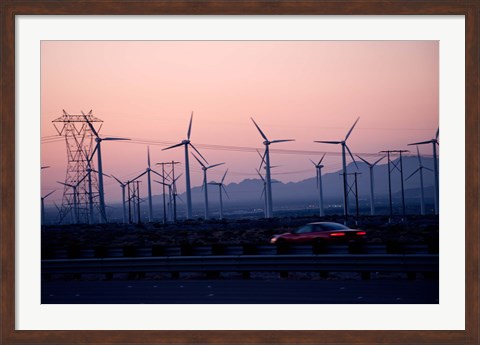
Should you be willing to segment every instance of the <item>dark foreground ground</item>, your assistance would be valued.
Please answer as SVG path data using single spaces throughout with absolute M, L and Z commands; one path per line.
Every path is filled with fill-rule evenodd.
M 54 279 L 42 280 L 42 304 L 89 303 L 112 304 L 144 303 L 151 304 L 193 304 L 197 303 L 220 304 L 266 304 L 297 303 L 320 304 L 406 304 L 417 303 L 432 304 L 439 303 L 439 280 L 431 277 L 417 277 L 416 281 L 394 274 L 380 276 L 374 273 L 371 280 L 362 280 L 358 277 L 334 273 L 327 277 L 294 274 L 285 279 L 263 273 L 246 280 L 236 276 L 212 280 L 204 277 L 198 278 L 191 274 L 174 280 L 153 277 L 136 280 L 121 279 L 105 280 L 95 276 L 91 279 L 74 280 Z M 343 222 L 343 218 L 331 216 L 321 219 L 317 217 L 289 217 L 268 219 L 209 221 L 197 220 L 165 225 L 158 223 L 138 225 L 109 224 L 97 225 L 72 225 L 42 227 L 42 253 L 54 248 L 107 246 L 107 247 L 169 245 L 254 244 L 267 244 L 273 235 L 285 232 L 310 222 L 325 221 Z M 363 217 L 359 220 L 358 227 L 368 232 L 367 243 L 414 243 L 433 244 L 438 243 L 438 216 L 410 217 L 402 223 L 398 219 L 389 224 L 387 217 Z
M 56 281 L 42 282 L 42 304 L 200 304 L 360 304 L 439 304 L 439 298 L 438 281 L 422 280 L 413 281 L 403 280 L 372 280 L 368 281 L 356 280 L 200 280 L 151 281 Z
M 84 247 L 107 246 L 111 247 L 120 246 L 180 245 L 185 244 L 201 245 L 218 244 L 267 244 L 274 234 L 282 233 L 310 222 L 321 221 L 330 221 L 343 223 L 343 218 L 335 216 L 323 217 L 289 217 L 269 219 L 215 220 L 205 221 L 201 220 L 183 221 L 176 224 L 163 225 L 162 223 L 151 223 L 139 225 L 108 224 L 96 225 L 69 225 L 49 226 L 42 228 L 42 249 L 76 246 Z M 398 218 L 389 225 L 388 217 L 380 216 L 369 217 L 365 216 L 359 219 L 358 226 L 352 223 L 349 227 L 358 227 L 368 232 L 367 243 L 387 243 L 391 242 L 408 243 L 438 243 L 438 216 L 412 216 L 402 223 Z

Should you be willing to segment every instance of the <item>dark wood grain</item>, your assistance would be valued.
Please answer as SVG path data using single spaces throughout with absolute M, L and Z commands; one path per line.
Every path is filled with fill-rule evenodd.
M 0 338 L 2 344 L 208 344 L 417 344 L 479 344 L 479 228 L 479 128 L 478 112 L 480 107 L 479 90 L 479 56 L 480 8 L 478 0 L 387 1 L 369 0 L 333 1 L 164 1 L 73 0 L 39 1 L 3 0 L 0 6 L 1 29 L 0 38 L 1 55 L 0 102 L 0 160 L 0 200 L 1 206 L 0 227 L 1 293 Z M 15 331 L 14 277 L 15 219 L 15 150 L 14 17 L 21 14 L 210 14 L 266 14 L 275 15 L 298 14 L 457 14 L 466 15 L 466 237 L 466 331 L 260 331 Z

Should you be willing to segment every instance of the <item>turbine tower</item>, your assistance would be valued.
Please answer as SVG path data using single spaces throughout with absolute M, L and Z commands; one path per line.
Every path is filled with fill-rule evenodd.
M 319 213 L 320 217 L 324 217 L 325 215 L 324 210 L 323 195 L 322 178 L 321 169 L 325 166 L 321 165 L 321 164 L 326 154 L 325 152 L 324 154 L 317 164 L 313 160 L 309 159 L 315 167 L 316 169 L 316 177 L 317 187 L 319 190 Z
M 263 188 L 261 193 L 260 198 L 264 198 L 264 216 L 266 219 L 267 215 L 267 204 L 266 189 L 266 182 L 264 178 L 258 169 L 256 169 L 257 173 L 261 179 L 263 183 Z M 273 179 L 272 184 L 277 183 L 279 182 Z
M 228 199 L 229 198 L 228 194 L 225 188 L 223 183 L 227 174 L 228 170 L 227 168 L 221 180 L 221 182 L 210 182 L 209 184 L 213 185 L 217 185 L 219 188 L 219 193 L 220 211 L 220 220 L 224 219 L 223 218 L 223 207 L 222 188 L 226 195 Z
M 267 218 L 272 218 L 273 216 L 272 190 L 271 187 L 271 175 L 270 168 L 271 170 L 270 162 L 269 145 L 271 144 L 283 142 L 296 141 L 293 139 L 273 140 L 271 141 L 269 140 L 254 120 L 252 117 L 251 119 L 264 140 L 263 144 L 265 145 L 265 151 L 264 158 L 265 156 L 266 182 L 266 186 L 267 208 Z
M 126 201 L 125 188 L 127 185 L 127 184 L 122 182 L 116 177 L 112 174 L 111 176 L 118 182 L 121 188 L 122 192 L 122 201 L 123 219 L 123 223 L 125 224 L 127 223 L 126 210 Z
M 375 211 L 374 190 L 374 173 L 373 169 L 377 163 L 378 163 L 386 157 L 384 156 L 383 156 L 373 163 L 371 163 L 366 160 L 358 155 L 355 155 L 362 161 L 369 166 L 370 186 L 370 215 L 375 215 Z
M 74 185 L 65 183 L 58 181 L 56 182 L 64 186 L 66 186 L 72 188 L 73 192 L 73 214 L 74 224 L 78 224 L 78 218 L 79 214 L 78 210 L 78 206 L 77 199 L 78 201 L 77 192 L 77 188 L 79 184 L 84 180 L 82 178 L 82 180 L 75 184 Z M 86 174 L 85 177 L 87 176 Z
M 421 204 L 421 215 L 425 215 L 425 201 L 424 190 L 423 169 L 425 169 L 431 171 L 433 171 L 432 170 L 424 166 L 423 166 L 418 146 L 417 147 L 417 156 L 419 164 L 419 167 L 408 176 L 405 180 L 406 181 L 408 180 L 419 171 L 420 181 Z
M 185 179 L 186 183 L 187 205 L 187 219 L 192 219 L 192 202 L 191 198 L 190 179 L 189 162 L 188 147 L 191 146 L 208 165 L 208 163 L 206 160 L 196 148 L 191 144 L 190 139 L 192 125 L 193 115 L 193 111 L 192 111 L 188 130 L 187 134 L 187 138 L 178 144 L 162 149 L 166 150 L 181 146 L 184 146 L 185 154 Z
M 44 200 L 49 196 L 55 192 L 55 190 L 54 190 L 45 195 L 46 196 L 41 197 L 41 224 L 44 225 L 45 221 L 45 213 Z
M 207 220 L 209 216 L 208 195 L 207 184 L 208 186 L 207 179 L 207 170 L 212 168 L 218 166 L 225 164 L 226 163 L 220 163 L 208 166 L 202 163 L 202 161 L 196 156 L 192 153 L 193 156 L 198 162 L 200 164 L 203 171 L 203 181 L 202 188 L 204 192 L 204 210 L 205 214 L 204 215 L 204 219 Z
M 347 150 L 353 161 L 358 168 L 357 164 L 349 148 L 346 143 L 349 137 L 360 118 L 359 116 L 351 128 L 347 133 L 343 141 L 313 141 L 318 143 L 333 144 L 340 144 L 342 147 L 342 154 L 343 176 L 343 188 L 344 194 L 343 192 L 344 210 L 345 222 L 347 221 L 348 215 L 348 208 L 347 185 L 347 175 L 346 154 L 346 150 Z
M 162 175 L 151 168 L 151 164 L 149 147 L 147 145 L 147 167 L 145 171 L 133 179 L 131 180 L 134 181 L 140 178 L 146 174 L 147 174 L 147 179 L 148 199 L 149 205 L 148 210 L 149 222 L 153 222 L 153 210 L 152 201 L 151 180 L 151 174 L 152 172 L 158 176 L 162 178 L 163 178 L 163 175 Z
M 436 146 L 439 145 L 438 139 L 439 135 L 439 128 L 437 128 L 435 138 L 431 139 L 431 140 L 419 142 L 408 144 L 409 145 L 415 145 L 432 144 L 433 151 L 434 167 L 434 171 L 435 191 L 435 215 L 438 215 L 439 211 L 439 182 L 438 165 L 437 150 Z
M 107 222 L 105 207 L 104 191 L 103 184 L 103 169 L 102 165 L 101 144 L 102 141 L 118 141 L 129 140 L 131 139 L 111 137 L 101 138 L 96 130 L 85 114 L 82 112 L 83 116 L 95 137 L 96 146 L 91 156 L 92 158 L 96 152 L 97 153 L 98 165 L 98 174 L 99 196 L 99 202 L 101 221 L 105 223 Z

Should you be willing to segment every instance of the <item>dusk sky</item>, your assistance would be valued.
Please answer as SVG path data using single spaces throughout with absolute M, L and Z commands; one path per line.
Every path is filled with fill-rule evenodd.
M 250 119 L 254 118 L 269 139 L 296 139 L 295 142 L 272 144 L 271 149 L 313 151 L 318 154 L 303 152 L 293 154 L 271 153 L 271 164 L 280 166 L 272 171 L 274 178 L 283 182 L 298 181 L 315 176 L 315 170 L 309 159 L 318 160 L 325 151 L 325 172 L 341 169 L 340 145 L 314 144 L 313 140 L 342 140 L 357 117 L 361 117 L 348 142 L 350 150 L 373 160 L 378 151 L 389 149 L 413 149 L 406 144 L 433 138 L 439 124 L 439 57 L 437 41 L 151 41 L 43 41 L 41 48 L 41 137 L 49 138 L 57 133 L 51 121 L 62 115 L 62 108 L 72 115 L 93 110 L 93 115 L 104 121 L 100 134 L 136 139 L 131 142 L 102 142 L 103 169 L 125 181 L 145 170 L 147 146 L 138 139 L 160 142 L 150 145 L 152 163 L 175 160 L 183 163 L 179 169 L 183 171 L 184 154 L 181 147 L 166 151 L 161 150 L 186 138 L 190 113 L 194 112 L 191 140 L 210 164 L 225 162 L 224 166 L 209 170 L 209 180 L 219 180 L 228 167 L 226 183 L 239 182 L 246 178 L 257 178 L 255 170 L 261 161 L 256 152 L 207 149 L 204 145 L 220 145 L 263 149 L 263 140 Z M 61 200 L 61 187 L 54 181 L 64 181 L 67 160 L 65 141 L 42 140 L 42 164 L 52 167 L 42 171 L 42 194 L 58 189 L 49 202 Z M 120 200 L 120 189 L 115 181 L 105 179 L 106 203 Z M 192 186 L 200 186 L 203 174 L 197 162 L 191 158 Z M 431 156 L 431 146 L 420 147 L 423 154 Z M 184 178 L 178 182 L 178 192 L 184 192 Z M 160 194 L 161 186 L 154 184 L 154 194 Z

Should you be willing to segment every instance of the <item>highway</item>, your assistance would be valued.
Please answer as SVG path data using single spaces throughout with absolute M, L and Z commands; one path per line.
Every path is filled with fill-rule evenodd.
M 417 280 L 413 281 L 401 279 L 389 280 L 382 279 L 362 280 L 331 280 L 327 279 L 299 280 L 275 279 L 269 280 L 251 279 L 247 280 L 233 279 L 199 280 L 180 279 L 176 280 L 122 280 L 70 281 L 58 280 L 42 281 L 42 288 L 41 299 L 42 304 L 196 304 L 349 304 L 433 304 L 439 303 L 439 280 Z

